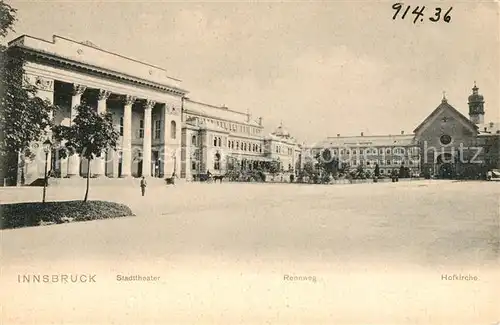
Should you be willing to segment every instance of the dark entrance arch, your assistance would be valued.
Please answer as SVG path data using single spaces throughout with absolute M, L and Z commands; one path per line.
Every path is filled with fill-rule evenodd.
M 450 163 L 443 163 L 439 168 L 439 177 L 445 179 L 452 179 L 454 175 L 454 169 L 452 164 Z
M 442 179 L 453 179 L 455 175 L 455 167 L 454 160 L 452 154 L 448 153 L 443 153 L 437 157 L 438 171 L 438 177 Z

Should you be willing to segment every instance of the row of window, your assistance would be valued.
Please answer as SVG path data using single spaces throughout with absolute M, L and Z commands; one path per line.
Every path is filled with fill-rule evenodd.
M 329 150 L 334 155 L 341 154 L 339 155 L 350 154 L 361 154 L 374 155 L 381 154 L 379 155 L 388 154 L 405 154 L 406 151 L 409 154 L 418 154 L 421 148 L 415 147 L 409 148 L 407 149 L 399 147 L 400 148 L 383 148 L 375 149 L 377 148 L 357 149 L 326 149 L 323 151 Z M 313 150 L 311 153 L 316 154 L 320 152 L 317 150 Z
M 275 148 L 275 153 L 282 154 L 284 153 L 284 150 L 282 146 L 278 145 L 276 145 Z M 289 147 L 286 147 L 287 151 L 287 155 L 291 156 L 292 154 L 293 156 L 293 149 Z
M 222 138 L 217 136 L 214 136 L 213 139 L 213 145 L 217 147 L 222 147 Z
M 193 118 L 197 121 L 202 121 L 209 124 L 216 125 L 228 131 L 235 132 L 254 134 L 261 134 L 262 129 L 253 127 L 230 122 L 220 121 L 215 119 L 202 117 L 199 117 L 191 115 L 186 115 L 186 118 Z
M 387 165 L 404 165 L 407 163 L 403 160 L 372 160 L 368 161 L 364 161 L 366 162 L 360 161 L 353 161 L 352 164 L 354 166 L 364 165 L 369 166 L 374 166 L 378 163 L 380 166 Z M 420 161 L 416 160 L 408 160 L 408 164 L 411 165 L 418 165 Z
M 161 139 L 162 120 L 155 120 L 153 124 L 153 138 L 156 139 Z M 170 135 L 171 139 L 176 139 L 177 133 L 177 129 L 176 122 L 172 120 L 170 124 Z M 144 138 L 144 120 L 140 120 L 139 123 L 138 138 Z M 123 136 L 123 128 L 124 122 L 123 117 L 120 117 L 120 121 L 119 130 L 120 136 Z
M 234 140 L 229 140 L 228 143 L 228 147 L 231 149 L 246 151 L 251 152 L 255 152 L 262 153 L 262 145 L 260 144 L 253 143 Z

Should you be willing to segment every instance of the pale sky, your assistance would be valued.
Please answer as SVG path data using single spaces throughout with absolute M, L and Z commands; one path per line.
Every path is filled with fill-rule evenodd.
M 24 33 L 51 41 L 53 34 L 80 41 L 88 40 L 106 50 L 162 67 L 173 77 L 181 79 L 183 88 L 188 90 L 191 99 L 243 111 L 249 109 L 254 117 L 262 116 L 269 132 L 282 122 L 299 141 L 318 141 L 328 136 L 370 134 L 399 134 L 401 129 L 410 134 L 426 116 L 439 105 L 444 90 L 449 103 L 468 117 L 467 98 L 475 81 L 485 98 L 486 122 L 500 120 L 499 5 L 492 2 L 414 2 L 406 18 L 393 20 L 393 2 L 343 2 L 337 1 L 244 3 L 228 2 L 174 2 L 144 1 L 140 2 L 40 1 L 9 1 L 18 11 L 17 34 L 10 34 L 8 40 Z M 436 6 L 443 7 L 443 13 L 453 6 L 450 23 L 429 21 Z M 414 17 L 411 13 L 416 5 L 426 5 L 423 22 L 413 23 Z

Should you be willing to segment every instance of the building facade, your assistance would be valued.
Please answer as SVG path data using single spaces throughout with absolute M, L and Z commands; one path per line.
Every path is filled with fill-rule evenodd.
M 374 136 L 366 136 L 362 133 L 358 136 L 342 136 L 339 134 L 335 137 L 330 137 L 320 142 L 316 145 L 308 147 L 303 153 L 302 169 L 307 162 L 316 162 L 318 156 L 323 158 L 323 151 L 328 149 L 333 157 L 339 160 L 339 169 L 345 169 L 353 171 L 361 169 L 373 175 L 377 164 L 379 168 L 380 175 L 389 175 L 395 171 L 399 171 L 401 166 L 408 168 L 408 172 L 412 175 L 418 174 L 420 170 L 420 150 L 418 144 L 415 140 L 413 135 L 406 135 L 402 131 L 400 135 Z
M 304 147 L 301 163 L 302 169 L 307 162 L 316 162 L 318 157 L 327 149 L 343 164 L 347 164 L 351 168 L 357 168 L 362 167 L 373 174 L 375 165 L 379 166 L 380 174 L 385 175 L 398 171 L 403 167 L 412 175 L 434 176 L 440 178 L 483 178 L 487 170 L 500 168 L 500 132 L 498 123 L 484 123 L 485 105 L 484 97 L 479 94 L 479 89 L 474 82 L 472 93 L 468 98 L 469 119 L 452 106 L 444 96 L 439 104 L 423 122 L 411 134 L 405 135 L 403 131 L 398 135 L 364 136 L 366 135 L 341 137 L 339 133 L 336 137 L 328 138 L 314 145 Z
M 24 35 L 8 43 L 10 55 L 21 55 L 25 58 L 23 83 L 34 85 L 37 90 L 37 96 L 59 107 L 53 117 L 55 124 L 70 126 L 77 113 L 75 109 L 83 102 L 99 112 L 110 112 L 120 136 L 118 148 L 92 160 L 90 167 L 92 177 L 103 177 L 120 178 L 145 176 L 160 177 L 169 177 L 173 175 L 190 180 L 200 174 L 208 172 L 223 173 L 237 165 L 241 169 L 251 169 L 274 160 L 281 164 L 283 170 L 293 169 L 298 160 L 300 149 L 295 140 L 280 128 L 271 135 L 265 135 L 261 117 L 255 121 L 250 114 L 198 102 L 187 98 L 188 91 L 182 88 L 180 80 L 169 76 L 164 69 L 104 50 L 89 42 L 80 42 L 57 36 L 50 41 Z M 52 174 L 61 178 L 77 178 L 87 174 L 89 163 L 75 155 L 63 160 L 58 157 L 58 151 L 54 150 L 49 156 Z M 26 158 L 21 172 L 23 183 L 27 184 L 44 177 L 45 158 L 40 143 L 32 143 L 32 158 Z
M 230 171 L 241 171 L 259 169 L 265 169 L 266 164 L 275 162 L 282 171 L 291 172 L 296 168 L 300 152 L 300 147 L 295 139 L 280 125 L 275 131 L 268 135 L 264 133 L 263 118 L 253 119 L 249 113 L 244 113 L 232 110 L 224 106 L 215 106 L 186 99 L 183 108 L 182 159 L 181 178 L 195 179 L 200 175 L 209 172 L 213 174 L 225 174 Z

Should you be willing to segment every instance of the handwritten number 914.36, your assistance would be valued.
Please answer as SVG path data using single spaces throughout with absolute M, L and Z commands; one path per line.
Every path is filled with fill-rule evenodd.
M 429 17 L 429 20 L 433 22 L 438 22 L 442 18 L 448 24 L 451 20 L 451 16 L 450 14 L 453 8 L 451 6 L 442 17 L 442 8 L 436 7 L 434 10 L 434 15 Z M 419 7 L 421 6 L 416 6 L 411 13 L 414 15 L 413 23 L 416 23 L 418 20 L 423 21 L 423 17 L 426 16 L 424 12 L 426 8 L 425 6 Z M 393 16 L 393 20 L 396 19 L 403 8 L 403 3 L 395 3 L 392 7 L 395 11 Z M 412 7 L 408 5 L 403 12 L 400 19 L 404 19 Z

